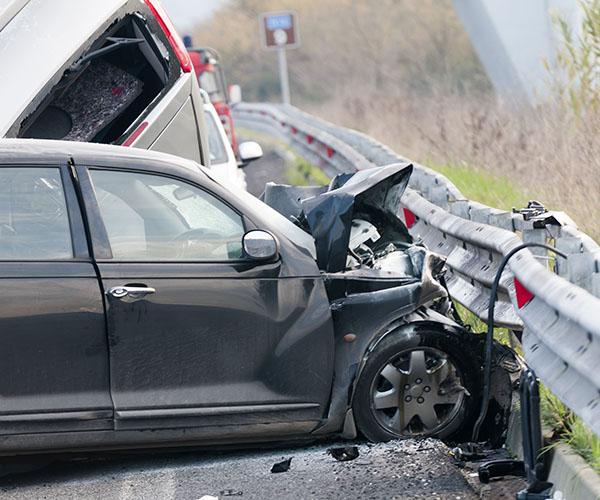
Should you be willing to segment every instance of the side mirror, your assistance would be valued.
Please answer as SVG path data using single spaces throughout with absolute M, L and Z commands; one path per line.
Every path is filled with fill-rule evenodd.
M 241 162 L 241 167 L 245 167 L 247 164 L 260 158 L 263 156 L 263 151 L 261 146 L 257 143 L 253 141 L 247 141 L 239 144 L 238 149 L 239 155 Z
M 269 260 L 275 258 L 278 253 L 278 245 L 274 236 L 267 231 L 259 230 L 251 230 L 244 235 L 243 240 L 243 248 L 245 253 L 251 258 L 255 260 Z
M 242 91 L 240 86 L 236 84 L 232 84 L 234 85 L 230 85 L 228 90 L 229 92 L 229 104 L 233 106 L 241 102 L 242 102 Z

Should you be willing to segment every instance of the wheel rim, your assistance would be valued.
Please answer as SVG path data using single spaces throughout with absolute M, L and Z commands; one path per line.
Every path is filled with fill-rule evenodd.
M 395 355 L 386 362 L 373 380 L 371 388 L 371 409 L 379 424 L 391 433 L 402 437 L 431 435 L 435 434 L 448 425 L 457 415 L 463 404 L 466 391 L 463 386 L 461 373 L 446 353 L 432 348 L 418 348 L 405 351 Z

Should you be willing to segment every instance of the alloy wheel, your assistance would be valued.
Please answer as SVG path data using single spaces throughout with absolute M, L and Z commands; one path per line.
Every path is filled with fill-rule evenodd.
M 459 370 L 446 354 L 434 348 L 418 348 L 405 351 L 395 355 L 384 364 L 374 379 L 371 388 L 371 408 L 378 423 L 388 431 L 400 437 L 433 435 L 452 421 L 460 410 L 467 392 L 463 386 Z

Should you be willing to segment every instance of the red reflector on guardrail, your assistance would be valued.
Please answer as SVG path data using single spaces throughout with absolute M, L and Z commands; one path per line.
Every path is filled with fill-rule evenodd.
M 297 129 L 294 127 L 292 127 L 291 130 L 292 134 L 296 135 L 295 134 L 297 133 Z
M 334 153 L 334 151 L 331 147 L 327 147 L 326 149 L 326 153 L 328 158 L 332 158 Z
M 307 134 L 306 139 L 308 144 L 312 144 L 314 140 L 314 138 L 312 136 L 308 135 Z
M 411 228 L 415 225 L 417 218 L 415 214 L 407 208 L 403 208 L 404 217 L 407 228 Z
M 515 277 L 514 280 L 515 290 L 517 305 L 519 309 L 523 307 L 528 303 L 534 298 L 534 294 L 532 293 Z

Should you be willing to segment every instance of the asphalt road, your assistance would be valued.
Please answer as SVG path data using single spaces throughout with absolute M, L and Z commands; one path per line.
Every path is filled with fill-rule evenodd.
M 264 190 L 264 187 L 267 182 L 286 183 L 285 172 L 289 165 L 286 161 L 286 157 L 285 153 L 271 150 L 265 150 L 263 158 L 249 164 L 245 169 L 247 184 L 247 188 L 249 192 L 256 196 L 260 196 Z
M 72 462 L 59 462 L 42 470 L 0 479 L 0 499 L 53 499 L 57 498 L 80 499 L 96 498 L 109 499 L 177 499 L 196 500 L 206 496 L 222 499 L 391 499 L 471 499 L 478 498 L 450 457 L 448 448 L 441 442 L 431 439 L 422 441 L 409 440 L 377 445 L 358 444 L 358 456 L 350 461 L 338 461 L 328 450 L 340 443 L 297 448 L 220 453 L 194 452 L 94 458 Z M 273 465 L 290 458 L 291 462 L 288 472 L 271 473 Z

